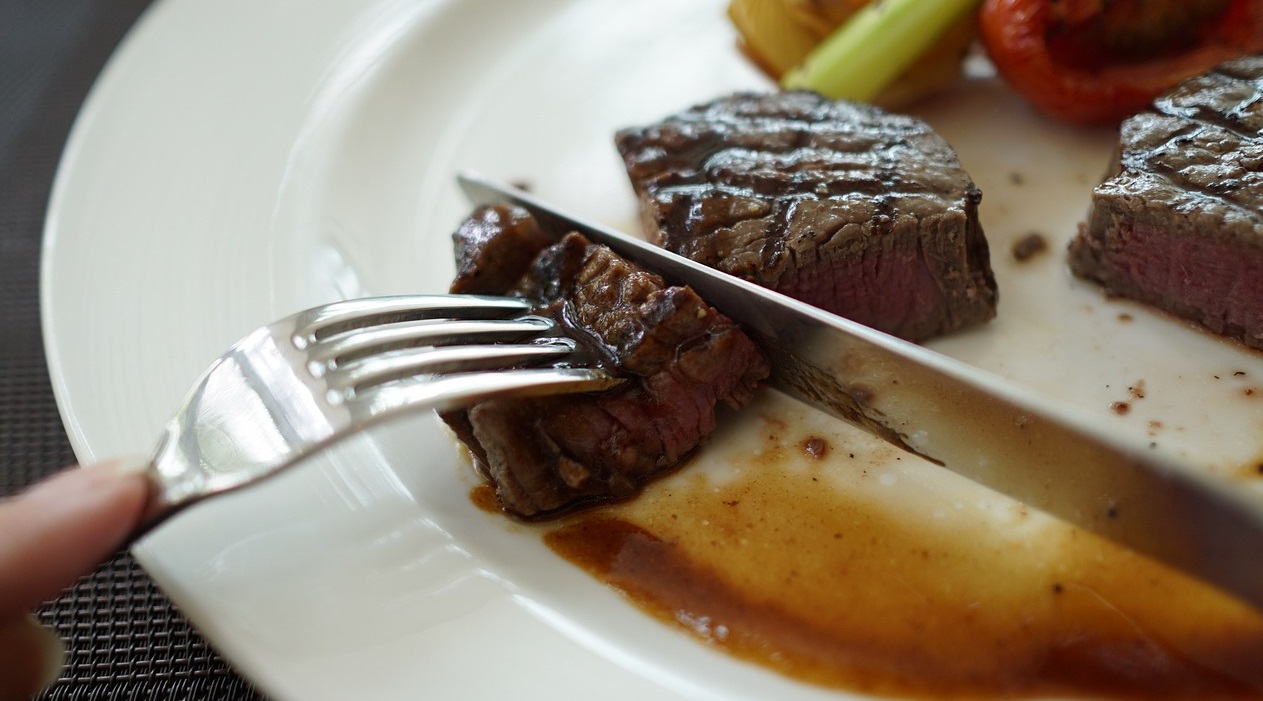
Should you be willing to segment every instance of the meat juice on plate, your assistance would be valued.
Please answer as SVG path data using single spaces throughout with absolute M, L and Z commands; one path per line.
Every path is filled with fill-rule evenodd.
M 1263 692 L 1263 618 L 1245 606 L 1150 561 L 998 495 L 769 391 L 739 416 L 732 415 L 696 464 L 648 487 L 638 499 L 572 517 L 544 537 L 555 551 L 623 592 L 636 605 L 711 645 L 802 680 L 837 688 L 891 696 L 994 698 L 1068 695 L 1119 698 L 1258 698 Z

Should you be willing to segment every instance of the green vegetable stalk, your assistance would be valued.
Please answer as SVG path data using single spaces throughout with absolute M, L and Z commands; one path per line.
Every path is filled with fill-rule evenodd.
M 899 77 L 949 29 L 979 6 L 982 0 L 875 0 L 859 10 L 811 52 L 800 66 L 786 73 L 781 80 L 783 88 L 812 90 L 830 98 L 868 102 Z

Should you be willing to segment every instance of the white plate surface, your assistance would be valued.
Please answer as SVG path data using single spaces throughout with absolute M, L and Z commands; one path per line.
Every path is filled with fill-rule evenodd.
M 628 230 L 635 223 L 634 201 L 611 141 L 613 132 L 735 89 L 771 86 L 738 55 L 722 1 L 618 0 L 326 0 L 316 4 L 277 0 L 162 0 L 150 10 L 111 62 L 76 125 L 55 189 L 44 253 L 43 312 L 49 359 L 64 418 L 80 460 L 146 451 L 195 376 L 227 345 L 256 325 L 314 304 L 359 295 L 442 290 L 451 273 L 448 234 L 466 211 L 452 178 L 463 167 L 530 183 L 541 196 Z M 243 673 L 280 700 L 550 697 L 560 699 L 845 698 L 730 659 L 651 619 L 546 549 L 535 532 L 475 509 L 467 497 L 473 479 L 436 421 L 424 418 L 358 439 L 269 485 L 195 509 L 138 547 L 136 555 L 178 606 Z M 1219 471 L 1234 472 L 1262 457 L 1263 397 L 1244 392 L 1263 375 L 1261 358 L 1128 304 L 1108 301 L 1067 274 L 1062 252 L 1109 157 L 1111 133 L 1077 130 L 1040 119 L 995 82 L 978 81 L 918 109 L 955 147 L 985 194 L 982 215 L 1001 288 L 1001 316 L 987 327 L 935 343 L 936 348 L 1074 405 L 1089 415 Z M 1021 265 L 1008 254 L 1013 241 L 1034 230 L 1050 238 L 1051 253 Z M 1109 409 L 1140 379 L 1147 395 L 1125 416 Z M 779 403 L 796 421 L 822 420 Z

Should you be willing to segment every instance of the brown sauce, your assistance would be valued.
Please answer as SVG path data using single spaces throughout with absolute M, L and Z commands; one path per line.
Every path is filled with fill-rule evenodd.
M 470 490 L 469 497 L 474 506 L 482 511 L 490 513 L 505 513 L 495 493 L 495 490 L 489 483 L 483 482 L 475 486 Z
M 720 470 L 693 467 L 648 488 L 637 500 L 572 516 L 544 536 L 552 550 L 618 590 L 645 611 L 734 656 L 816 685 L 877 695 L 931 698 L 1021 698 L 1055 696 L 1132 699 L 1263 698 L 1263 616 L 1190 580 L 1100 540 L 988 493 L 975 503 L 952 495 L 980 493 L 977 488 L 952 486 L 933 468 L 853 431 L 830 437 L 823 455 L 808 447 L 824 433 L 777 413 L 749 419 L 714 443 L 702 461 Z

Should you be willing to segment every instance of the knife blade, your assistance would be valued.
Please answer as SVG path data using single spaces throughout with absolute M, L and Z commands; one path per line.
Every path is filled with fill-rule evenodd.
M 532 213 L 545 230 L 560 235 L 574 230 L 673 283 L 690 285 L 713 306 L 740 324 L 764 351 L 773 367 L 770 386 L 989 488 L 1104 537 L 1200 579 L 1263 611 L 1263 499 L 1153 451 L 1146 445 L 1108 433 L 1074 411 L 977 368 L 921 346 L 901 340 L 688 259 L 595 222 L 566 213 L 521 190 L 468 171 L 457 178 L 467 198 L 473 205 L 514 204 Z

